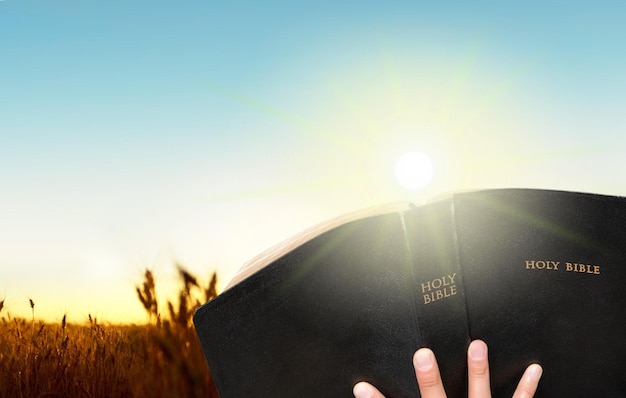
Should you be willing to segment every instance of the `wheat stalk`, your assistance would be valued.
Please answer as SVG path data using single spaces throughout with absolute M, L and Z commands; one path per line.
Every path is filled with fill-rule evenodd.
M 34 308 L 35 304 L 31 298 L 29 298 L 29 301 L 32 313 L 32 335 L 34 335 L 34 326 L 35 328 L 34 321 Z

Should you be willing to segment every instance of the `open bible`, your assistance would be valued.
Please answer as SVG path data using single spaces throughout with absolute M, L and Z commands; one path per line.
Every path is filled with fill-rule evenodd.
M 228 289 L 196 311 L 193 321 L 221 397 L 351 397 L 354 383 L 367 380 L 389 398 L 419 396 L 411 359 L 417 348 L 427 346 L 435 352 L 449 398 L 466 396 L 467 371 L 466 350 L 470 340 L 480 338 L 488 344 L 493 397 L 510 397 L 527 365 L 537 362 L 545 369 L 536 397 L 626 397 L 626 198 L 592 194 L 527 189 L 504 189 L 457 193 L 422 206 L 408 205 L 337 219 L 311 230 L 270 251 L 245 266 Z

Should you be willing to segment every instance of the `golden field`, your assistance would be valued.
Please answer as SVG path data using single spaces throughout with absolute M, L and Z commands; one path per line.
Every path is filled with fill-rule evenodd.
M 181 286 L 177 300 L 167 301 L 167 309 L 164 314 L 159 311 L 154 280 L 150 271 L 145 271 L 143 284 L 137 287 L 137 296 L 150 316 L 151 322 L 145 325 L 103 325 L 90 316 L 87 324 L 71 324 L 64 321 L 58 324 L 44 323 L 35 319 L 36 302 L 29 301 L 34 313 L 32 319 L 12 318 L 3 307 L 4 301 L 0 302 L 0 397 L 48 397 L 218 397 L 217 393 L 191 321 L 192 314 L 201 303 L 215 297 L 216 275 L 212 275 L 206 287 L 198 283 L 197 279 L 178 266 Z

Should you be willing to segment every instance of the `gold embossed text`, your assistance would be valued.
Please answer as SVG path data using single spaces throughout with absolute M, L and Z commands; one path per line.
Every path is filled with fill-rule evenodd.
M 422 283 L 421 286 L 424 302 L 425 305 L 457 294 L 455 282 L 456 273 L 451 274 Z
M 526 270 L 543 270 L 562 271 L 576 273 L 598 275 L 601 273 L 601 269 L 600 265 L 596 265 L 570 262 L 563 262 L 551 260 L 525 260 L 524 265 Z

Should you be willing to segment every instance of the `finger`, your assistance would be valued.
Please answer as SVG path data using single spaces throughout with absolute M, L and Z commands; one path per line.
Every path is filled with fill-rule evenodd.
M 359 382 L 354 386 L 353 391 L 355 398 L 384 398 L 384 396 L 373 386 L 366 382 Z
M 535 393 L 538 386 L 539 381 L 542 375 L 543 370 L 541 366 L 537 364 L 531 364 L 525 371 L 512 398 L 529 398 L 533 397 Z
M 489 374 L 488 353 L 487 346 L 482 340 L 473 340 L 468 347 L 467 359 L 468 363 L 468 398 L 487 398 L 491 397 L 491 392 Z
M 413 357 L 413 362 L 421 396 L 423 398 L 445 398 L 446 394 L 442 382 L 438 366 L 434 354 L 430 349 L 422 348 L 415 353 Z

